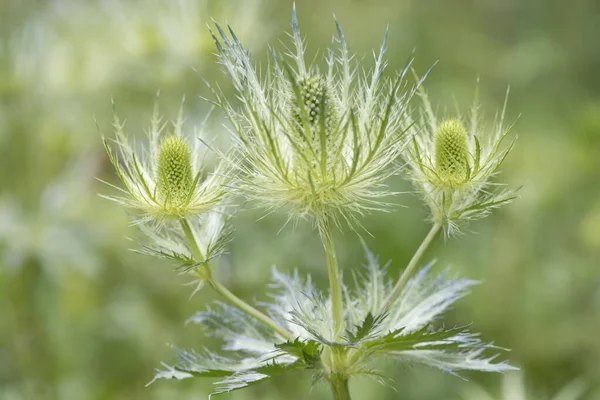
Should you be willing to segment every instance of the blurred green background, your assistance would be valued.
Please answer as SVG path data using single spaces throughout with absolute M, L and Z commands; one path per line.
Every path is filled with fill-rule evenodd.
M 130 0 L 83 1 L 0 0 L 0 399 L 203 399 L 211 392 L 209 380 L 163 381 L 144 387 L 162 361 L 175 361 L 167 342 L 183 347 L 217 346 L 184 320 L 215 298 L 208 289 L 190 298 L 192 288 L 166 264 L 128 251 L 136 241 L 124 210 L 96 195 L 109 190 L 95 178 L 115 182 L 99 136 L 111 133 L 111 97 L 131 134 L 142 136 L 158 89 L 162 109 L 173 118 L 184 94 L 189 127 L 202 120 L 209 107 L 199 96 L 208 94 L 200 76 L 230 88 L 214 56 L 215 49 L 205 24 L 212 19 L 230 23 L 259 60 L 267 60 L 267 41 L 278 47 L 290 25 L 292 1 Z M 368 64 L 389 23 L 389 71 L 401 68 L 414 49 L 419 72 L 440 61 L 425 84 L 439 109 L 453 109 L 454 98 L 464 111 L 470 106 L 477 76 L 481 77 L 481 96 L 490 121 L 510 84 L 508 120 L 516 120 L 517 145 L 507 160 L 501 179 L 513 186 L 524 185 L 519 201 L 468 227 L 464 236 L 434 246 L 428 256 L 440 259 L 438 266 L 484 282 L 450 312 L 445 325 L 473 323 L 473 330 L 513 351 L 505 355 L 523 371 L 522 381 L 530 399 L 547 399 L 573 381 L 585 389 L 583 399 L 600 400 L 600 3 L 595 0 L 424 0 L 297 0 L 298 14 L 310 57 L 327 48 L 334 32 L 332 13 L 340 20 L 351 46 Z M 259 221 L 260 211 L 242 211 L 235 220 L 237 231 L 228 255 L 220 261 L 219 278 L 244 299 L 264 299 L 271 266 L 313 274 L 320 286 L 326 288 L 326 273 L 318 240 L 305 223 L 277 234 L 286 216 L 274 215 Z M 350 385 L 356 399 L 459 400 L 477 385 L 499 398 L 503 381 L 501 375 L 467 374 L 468 382 L 420 367 L 391 363 L 380 366 L 395 380 L 395 391 L 364 379 Z M 364 236 L 369 247 L 384 260 L 392 259 L 391 274 L 398 275 L 427 231 L 426 215 L 416 196 L 398 196 L 399 207 L 389 214 L 370 214 L 363 223 L 375 238 Z M 235 399 L 329 399 L 325 384 L 311 389 L 309 373 L 281 378 L 222 398 Z M 363 256 L 358 237 L 349 231 L 339 234 L 341 264 L 345 270 L 361 267 Z M 210 129 L 219 143 L 228 141 L 217 112 Z M 389 183 L 400 190 L 411 190 L 400 177 Z M 467 400 L 484 400 L 475 394 Z

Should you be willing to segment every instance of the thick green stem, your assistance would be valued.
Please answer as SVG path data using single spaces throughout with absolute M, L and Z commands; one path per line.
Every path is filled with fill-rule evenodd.
M 338 263 L 332 235 L 332 222 L 330 218 L 326 217 L 321 222 L 319 227 L 321 239 L 324 247 L 326 258 L 332 306 L 332 316 L 335 330 L 334 334 L 336 339 L 343 333 L 344 327 L 344 321 L 343 296 Z
M 224 286 L 215 280 L 212 276 L 209 265 L 206 265 L 206 271 L 202 274 L 201 278 L 205 280 L 214 290 L 222 296 L 230 303 L 239 309 L 261 322 L 286 339 L 293 339 L 293 335 L 289 332 L 281 327 L 274 321 L 265 314 L 256 309 L 235 295 Z M 197 261 L 201 263 L 206 261 L 199 247 L 195 237 L 187 220 L 181 218 L 180 223 L 182 228 L 191 248 L 193 254 Z
M 398 298 L 408 282 L 424 253 L 436 237 L 441 227 L 440 223 L 435 223 L 411 259 L 408 265 L 400 277 L 398 281 L 384 303 L 383 308 L 383 312 L 386 312 Z
M 334 400 L 351 400 L 348 384 L 348 378 L 344 376 L 332 375 L 329 379 L 330 385 L 332 392 Z

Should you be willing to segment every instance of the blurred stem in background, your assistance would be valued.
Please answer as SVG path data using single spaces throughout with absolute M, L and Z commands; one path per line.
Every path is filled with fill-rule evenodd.
M 408 265 L 400 277 L 392 292 L 386 300 L 383 306 L 383 313 L 385 313 L 398 297 L 406 286 L 409 280 L 423 255 L 438 234 L 441 228 L 441 224 L 435 223 L 411 259 Z
M 192 250 L 194 256 L 197 262 L 206 265 L 200 270 L 196 269 L 201 280 L 206 282 L 218 293 L 222 296 L 230 303 L 237 308 L 260 321 L 285 339 L 294 339 L 291 333 L 281 327 L 274 321 L 265 314 L 256 309 L 235 295 L 228 289 L 213 278 L 210 264 L 205 260 L 187 220 L 188 219 L 182 218 L 180 224 Z
M 52 290 L 45 291 L 43 286 L 49 286 L 43 269 L 36 257 L 30 257 L 24 261 L 11 284 L 6 288 L 9 293 L 10 303 L 10 310 L 6 313 L 14 318 L 13 350 L 17 361 L 17 368 L 15 372 L 25 382 L 29 381 L 30 385 L 24 385 L 22 395 L 33 398 L 57 399 L 56 386 L 57 379 L 55 366 L 58 361 L 50 339 L 45 331 L 46 317 L 43 312 L 51 299 L 39 297 L 53 297 Z

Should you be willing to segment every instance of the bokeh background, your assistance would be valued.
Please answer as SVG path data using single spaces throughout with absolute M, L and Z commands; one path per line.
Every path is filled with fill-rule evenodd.
M 214 55 L 215 50 L 206 26 L 213 19 L 231 24 L 259 61 L 268 59 L 267 42 L 278 48 L 290 25 L 292 1 L 158 0 L 0 0 L 0 398 L 8 400 L 67 399 L 203 399 L 210 393 L 210 380 L 162 381 L 145 388 L 161 361 L 174 362 L 174 355 L 166 343 L 195 347 L 216 345 L 184 320 L 215 298 L 208 289 L 190 298 L 193 288 L 167 264 L 131 252 L 137 232 L 129 226 L 125 211 L 97 195 L 108 190 L 96 177 L 113 182 L 114 176 L 102 148 L 100 136 L 111 132 L 111 97 L 131 134 L 142 136 L 158 89 L 162 110 L 173 118 L 184 94 L 188 127 L 202 120 L 208 110 L 202 77 L 231 91 Z M 524 185 L 517 202 L 472 225 L 458 238 L 436 244 L 427 256 L 462 275 L 483 281 L 468 298 L 461 300 L 444 321 L 448 325 L 473 322 L 473 330 L 513 351 L 505 355 L 523 371 L 517 376 L 466 374 L 469 382 L 420 367 L 391 363 L 380 366 L 395 380 L 395 391 L 364 379 L 350 385 L 356 399 L 471 400 L 503 399 L 520 400 L 519 389 L 532 400 L 547 400 L 562 392 L 561 400 L 600 399 L 600 3 L 595 0 L 425 0 L 297 0 L 298 13 L 310 57 L 326 49 L 334 32 L 333 13 L 340 20 L 352 49 L 368 62 L 389 23 L 389 70 L 401 68 L 414 49 L 419 72 L 440 60 L 426 83 L 432 100 L 442 109 L 469 108 L 478 75 L 487 118 L 491 121 L 510 84 L 508 120 L 516 120 L 517 145 L 507 160 L 501 180 L 513 186 Z M 260 212 L 248 210 L 237 214 L 235 238 L 219 269 L 220 279 L 243 298 L 262 300 L 272 267 L 311 273 L 321 287 L 326 288 L 326 272 L 316 235 L 304 224 L 278 232 L 286 218 L 276 214 L 257 222 Z M 372 214 L 363 221 L 373 237 L 364 236 L 369 247 L 384 260 L 392 260 L 391 273 L 397 275 L 427 231 L 425 212 L 417 197 L 407 194 L 397 198 L 399 206 L 389 214 Z M 310 387 L 309 373 L 282 378 L 222 397 L 232 399 L 328 399 L 327 386 Z M 360 268 L 364 256 L 357 235 L 348 231 L 338 236 L 343 269 Z M 213 113 L 209 131 L 217 143 L 228 143 L 218 112 Z M 411 189 L 400 177 L 389 183 L 403 192 Z

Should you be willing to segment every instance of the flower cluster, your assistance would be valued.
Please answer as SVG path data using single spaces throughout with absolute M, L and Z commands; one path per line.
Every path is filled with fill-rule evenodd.
M 349 400 L 348 379 L 363 374 L 385 382 L 385 377 L 376 369 L 375 360 L 386 358 L 427 365 L 454 374 L 467 370 L 498 372 L 516 369 L 483 353 L 494 348 L 464 327 L 438 328 L 435 321 L 477 282 L 445 276 L 429 279 L 429 265 L 417 273 L 422 256 L 442 228 L 448 236 L 462 220 L 485 216 L 489 210 L 515 198 L 512 192 L 491 193 L 489 181 L 512 147 L 501 147 L 508 131 L 503 127 L 504 109 L 489 141 L 483 140 L 475 106 L 467 129 L 463 118 L 436 119 L 419 79 L 412 88 L 405 80 L 411 62 L 390 80 L 384 78 L 386 39 L 381 46 L 371 74 L 362 71 L 349 53 L 342 30 L 337 22 L 337 49 L 327 53 L 325 72 L 304 62 L 304 48 L 294 10 L 292 22 L 293 49 L 284 57 L 277 54 L 264 77 L 253 68 L 251 59 L 231 28 L 228 34 L 218 25 L 215 37 L 220 59 L 235 87 L 240 105 L 230 104 L 219 90 L 212 91 L 230 121 L 234 135 L 234 153 L 211 174 L 205 173 L 197 154 L 182 132 L 182 115 L 169 132 L 156 111 L 149 132 L 149 149 L 139 153 L 128 143 L 119 120 L 115 119 L 117 154 L 106 144 L 107 151 L 125 188 L 120 190 L 124 195 L 108 197 L 142 213 L 141 226 L 150 241 L 140 252 L 173 261 L 179 269 L 196 274 L 199 289 L 205 282 L 226 300 L 190 319 L 203 327 L 207 334 L 224 339 L 223 354 L 178 350 L 180 362 L 157 373 L 156 378 L 220 377 L 215 394 L 237 390 L 294 369 L 312 369 L 316 378 L 329 381 L 335 399 Z M 224 200 L 226 192 L 240 193 L 271 210 L 287 207 L 290 220 L 309 216 L 317 225 L 325 253 L 330 286 L 328 294 L 321 293 L 307 280 L 274 272 L 272 303 L 263 304 L 263 312 L 240 299 L 213 277 L 213 260 L 222 253 L 231 232 L 226 226 L 229 210 Z M 385 180 L 401 170 L 395 163 L 403 155 L 411 169 L 411 177 L 429 205 L 434 225 L 395 285 L 388 280 L 386 271 L 369 252 L 366 273 L 355 275 L 355 289 L 346 286 L 341 277 L 333 237 L 334 226 L 344 219 L 353 227 L 360 223 L 357 217 L 369 210 L 385 208 L 384 197 L 393 193 L 385 187 Z M 409 113 L 408 103 L 416 92 L 424 101 L 423 114 L 415 119 Z

